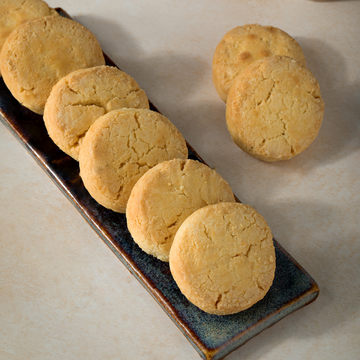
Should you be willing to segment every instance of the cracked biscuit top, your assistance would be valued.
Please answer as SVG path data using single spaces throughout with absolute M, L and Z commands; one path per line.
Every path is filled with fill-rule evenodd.
M 50 95 L 45 105 L 44 116 L 45 124 L 50 137 L 62 150 L 78 161 L 80 145 L 86 132 L 96 119 L 112 110 L 123 108 L 140 108 L 149 109 L 149 103 L 144 91 L 140 89 L 135 80 L 130 76 L 116 68 L 104 65 L 85 69 L 77 70 L 67 75 L 58 81 L 51 91 Z
M 186 219 L 177 232 L 170 252 L 170 270 L 178 286 L 187 299 L 205 312 L 218 315 L 229 315 L 245 310 L 259 301 L 265 296 L 273 282 L 275 271 L 275 250 L 273 244 L 271 232 L 264 218 L 250 206 L 238 203 L 219 203 L 199 209 Z
M 164 261 L 169 261 L 169 252 L 176 232 L 186 218 L 199 208 L 220 202 L 235 202 L 235 198 L 229 185 L 218 173 L 204 164 L 194 160 L 173 159 L 159 164 L 143 175 L 133 188 L 128 203 L 126 211 L 128 228 L 135 242 L 146 252 Z
M 87 132 L 82 143 L 79 156 L 80 174 L 86 188 L 94 199 L 103 206 L 117 212 L 125 212 L 128 199 L 133 186 L 145 172 L 159 163 L 176 158 L 186 159 L 188 154 L 186 142 L 175 126 L 164 116 L 156 112 L 145 109 L 122 109 L 112 111 L 98 118 Z
M 314 140 L 318 134 L 322 122 L 324 111 L 324 103 L 321 96 L 319 84 L 309 70 L 290 57 L 276 56 L 261 59 L 250 65 L 238 76 L 230 90 L 226 108 L 226 118 L 228 129 L 235 143 L 244 151 L 261 160 L 270 162 L 289 159 L 305 150 Z
M 283 31 L 277 28 L 270 26 L 263 26 L 256 24 L 239 26 L 229 31 L 219 43 L 214 53 L 212 69 L 212 76 L 214 85 L 220 97 L 226 102 L 229 90 L 235 78 L 250 64 L 259 59 L 270 56 L 279 55 L 288 56 L 300 61 L 305 67 L 306 61 L 303 52 L 299 45 L 293 38 Z
M 100 45 L 94 35 L 83 26 L 72 20 L 58 16 L 49 16 L 30 20 L 22 24 L 11 33 L 5 42 L 0 55 L 0 67 L 4 82 L 14 97 L 23 105 L 38 114 L 43 114 L 45 103 L 54 85 L 64 76 L 75 70 L 106 64 Z
M 40 0 L 0 0 L 0 53 L 4 43 L 6 39 L 14 29 L 24 22 L 31 19 L 36 18 L 47 16 L 58 15 L 56 11 L 48 6 L 44 1 Z

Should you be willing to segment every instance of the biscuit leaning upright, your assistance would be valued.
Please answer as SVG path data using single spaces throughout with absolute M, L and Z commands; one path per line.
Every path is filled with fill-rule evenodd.
M 140 177 L 151 168 L 161 162 L 175 158 L 186 159 L 188 154 L 186 142 L 175 126 L 164 116 L 156 112 L 144 109 L 123 109 L 110 112 L 97 119 L 87 132 L 82 143 L 79 156 L 80 174 L 86 188 L 94 199 L 103 206 L 117 212 L 125 212 L 127 203 L 131 190 Z
M 27 21 L 15 29 L 6 40 L 0 55 L 0 70 L 6 85 L 14 97 L 23 105 L 38 114 L 43 114 L 45 103 L 52 88 L 60 78 L 75 70 L 106 64 L 100 45 L 94 35 L 87 29 L 75 21 L 59 16 L 50 16 Z
M 135 242 L 146 252 L 164 261 L 169 261 L 169 253 L 176 232 L 185 219 L 198 209 L 205 206 L 221 202 L 235 202 L 235 198 L 229 185 L 218 173 L 204 164 L 194 160 L 173 159 L 159 164 L 145 173 L 135 185 L 129 199 L 126 212 L 128 228 Z
M 289 159 L 307 149 L 317 136 L 322 123 L 324 112 L 324 103 L 320 93 L 319 83 L 308 69 L 292 58 L 280 56 L 274 56 L 258 60 L 246 68 L 236 79 L 230 90 L 226 107 L 226 120 L 228 128 L 234 142 L 243 150 L 249 154 L 261 160 L 269 162 Z
M 270 26 L 263 26 L 256 24 L 239 26 L 229 31 L 223 38 L 217 46 L 214 54 L 212 66 L 212 75 L 213 83 L 221 99 L 226 102 L 229 91 L 236 77 L 250 64 L 262 58 L 277 55 L 289 56 L 297 60 L 305 66 L 306 63 L 304 55 L 298 43 L 289 35 L 285 32 L 277 28 Z
M 117 68 L 108 66 L 99 66 L 90 68 L 77 70 L 60 79 L 53 88 L 45 105 L 44 116 L 44 121 L 49 135 L 59 148 L 78 161 L 80 146 L 86 132 L 93 123 L 101 116 L 113 110 L 123 108 L 140 108 L 149 109 L 149 103 L 144 91 L 139 88 L 139 86 L 132 77 Z
M 56 11 L 48 6 L 44 1 L 40 0 L 2 0 L 0 3 L 0 53 L 2 48 L 5 41 L 12 31 L 24 22 L 31 19 L 47 16 L 58 15 Z

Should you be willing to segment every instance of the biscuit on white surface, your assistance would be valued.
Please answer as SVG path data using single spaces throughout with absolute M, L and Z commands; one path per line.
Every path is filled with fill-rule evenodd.
M 248 66 L 236 79 L 230 90 L 226 107 L 226 120 L 228 129 L 234 142 L 243 150 L 249 154 L 261 160 L 269 162 L 289 159 L 303 152 L 316 138 L 322 123 L 324 112 L 324 102 L 321 96 L 319 84 L 309 70 L 291 57 L 275 56 L 261 59 Z
M 237 27 L 229 31 L 223 38 L 217 46 L 214 54 L 212 68 L 212 77 L 214 85 L 221 99 L 226 102 L 229 91 L 236 77 L 249 65 L 259 59 L 270 56 L 279 55 L 288 56 L 300 61 L 305 67 L 306 61 L 303 52 L 298 43 L 289 35 L 285 32 L 275 27 L 269 26 L 263 26 L 256 24 L 252 24 Z

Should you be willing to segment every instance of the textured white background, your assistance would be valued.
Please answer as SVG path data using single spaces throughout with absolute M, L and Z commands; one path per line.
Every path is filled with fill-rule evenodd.
M 194 1 L 136 0 L 47 1 L 52 7 L 60 6 L 97 36 L 103 49 L 119 67 L 134 77 L 160 111 L 174 123 L 197 152 L 229 182 L 234 192 L 243 202 L 253 206 L 266 218 L 275 237 L 316 280 L 321 290 L 319 298 L 312 304 L 290 315 L 228 356 L 228 360 L 360 359 L 360 227 L 360 66 L 360 1 L 312 2 L 308 0 L 202 0 Z M 30 156 L 4 126 L 0 124 L 0 360 L 44 359 L 79 360 L 117 359 L 196 360 L 200 357 L 174 324 L 93 231 Z M 232 143 L 225 124 L 225 106 L 215 92 L 211 79 L 211 65 L 214 49 L 225 33 L 235 26 L 254 22 L 278 27 L 292 35 L 304 50 L 308 67 L 319 81 L 326 106 L 324 121 L 318 137 L 308 150 L 289 161 L 272 164 L 263 163 L 245 154 Z

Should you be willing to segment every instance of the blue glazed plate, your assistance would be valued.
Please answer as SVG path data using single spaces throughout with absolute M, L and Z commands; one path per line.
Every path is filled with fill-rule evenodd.
M 234 315 L 218 316 L 205 313 L 190 303 L 182 294 L 172 278 L 168 264 L 144 253 L 134 242 L 127 228 L 125 215 L 116 213 L 101 206 L 93 200 L 85 188 L 79 175 L 78 163 L 62 152 L 48 136 L 42 117 L 23 107 L 14 99 L 1 78 L 0 83 L 0 113 L 2 122 L 8 127 L 81 214 L 121 261 L 149 292 L 188 339 L 203 359 L 221 359 L 259 333 L 292 312 L 315 300 L 319 293 L 318 286 L 305 270 L 274 240 L 276 255 L 276 269 L 274 282 L 265 298 L 247 310 Z M 189 144 L 189 158 L 204 162 Z M 57 10 L 61 15 L 69 17 L 63 10 L 58 8 Z M 108 65 L 116 65 L 105 55 Z M 151 110 L 158 110 L 151 104 Z

